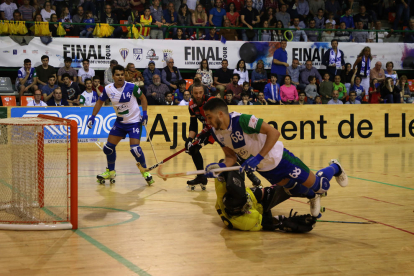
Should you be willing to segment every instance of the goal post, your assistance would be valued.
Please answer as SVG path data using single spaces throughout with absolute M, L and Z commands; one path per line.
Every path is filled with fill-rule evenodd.
M 0 119 L 0 154 L 2 161 L 0 168 L 0 229 L 9 230 L 45 230 L 78 229 L 78 166 L 77 121 L 49 116 L 41 114 L 36 117 L 10 118 Z

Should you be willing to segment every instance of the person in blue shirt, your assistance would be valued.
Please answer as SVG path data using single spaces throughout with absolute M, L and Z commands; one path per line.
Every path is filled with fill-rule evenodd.
M 186 81 L 183 79 L 182 79 L 177 82 L 177 84 L 178 88 L 175 91 L 173 97 L 174 95 L 174 102 L 176 105 L 180 104 L 180 103 L 184 98 L 184 93 L 186 90 Z
M 163 18 L 165 21 L 164 25 L 169 26 L 173 26 L 177 25 L 178 19 L 178 15 L 174 8 L 174 3 L 170 2 L 167 9 L 163 11 Z M 173 28 L 169 30 L 172 30 L 173 32 L 173 36 L 175 36 L 177 32 L 177 28 Z M 163 28 L 164 37 L 165 37 L 165 33 L 167 30 L 167 28 Z
M 282 40 L 280 44 L 282 46 L 276 50 L 273 55 L 273 59 L 271 69 L 271 74 L 273 74 L 277 76 L 277 82 L 279 86 L 283 85 L 284 81 L 284 77 L 286 76 L 287 67 L 289 67 L 289 64 L 287 63 L 288 55 L 286 50 L 287 44 L 287 40 Z
M 352 14 L 351 16 L 352 10 L 352 8 L 347 8 L 344 15 L 340 18 L 340 22 L 344 22 L 346 26 L 347 29 L 354 29 L 355 25 L 354 22 Z
M 156 75 L 161 75 L 161 73 L 159 69 L 155 68 L 155 62 L 151 60 L 148 64 L 148 68 L 145 69 L 143 73 L 144 79 L 145 91 L 152 83 L 153 85 L 153 76 Z
M 273 74 L 271 76 L 271 82 L 266 84 L 264 91 L 265 100 L 267 101 L 269 105 L 283 105 L 280 94 L 280 88 L 278 84 L 277 83 L 277 76 Z
M 214 29 L 209 29 L 209 31 L 205 37 L 204 41 L 205 40 L 220 40 L 219 36 L 216 31 L 216 28 L 212 28 Z
M 95 25 L 85 25 L 85 29 L 80 32 L 80 37 L 92 37 L 93 32 L 95 27 Z M 86 19 L 83 20 L 83 23 L 95 23 L 95 21 L 92 14 L 92 11 L 87 11 L 86 14 Z
M 221 27 L 223 23 L 223 19 L 226 15 L 226 11 L 222 8 L 222 1 L 220 0 L 216 0 L 215 3 L 215 7 L 210 10 L 209 20 L 210 26 L 212 26 Z

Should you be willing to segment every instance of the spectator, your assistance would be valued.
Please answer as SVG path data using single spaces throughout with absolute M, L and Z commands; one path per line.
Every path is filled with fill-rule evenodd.
M 273 57 L 271 69 L 271 74 L 276 74 L 277 76 L 279 86 L 283 85 L 284 77 L 286 74 L 286 68 L 290 66 L 287 62 L 287 53 L 286 49 L 287 45 L 287 41 L 286 40 L 282 40 L 280 44 L 281 47 L 276 50 L 273 55 Z
M 77 14 L 73 16 L 72 21 L 74 23 L 82 23 L 85 18 L 84 10 L 82 6 L 79 6 L 77 9 Z M 80 33 L 83 28 L 83 26 L 81 25 L 74 25 L 74 34 L 79 36 Z
M 389 33 L 385 31 L 381 32 L 373 32 L 369 32 L 369 42 L 375 42 L 379 43 L 383 43 L 384 39 L 384 38 L 388 38 L 390 37 L 393 30 L 389 30 L 392 31 Z M 375 30 L 383 30 L 382 28 L 381 21 L 376 21 L 375 24 Z M 377 33 L 378 33 L 378 42 L 377 41 Z
M 351 86 L 351 80 L 354 73 L 354 69 L 353 71 L 352 66 L 350 63 L 346 63 L 345 66 L 345 70 L 342 70 L 341 75 L 341 79 L 343 83 L 344 83 L 347 90 L 348 92 Z
M 93 87 L 92 85 L 92 88 L 94 92 L 95 90 L 98 94 L 100 96 L 104 89 L 103 85 L 102 87 L 100 83 L 100 78 L 98 76 L 94 76 L 92 80 Z
M 178 105 L 181 106 L 187 106 L 189 105 L 189 101 L 191 97 L 191 96 L 190 92 L 186 90 L 185 92 L 184 90 L 183 96 L 183 100 L 180 101 Z
M 167 66 L 163 68 L 162 75 L 162 82 L 168 86 L 171 91 L 173 91 L 178 88 L 175 84 L 177 81 L 182 79 L 180 72 L 178 68 L 174 66 L 174 60 L 173 58 L 169 58 L 168 60 L 167 58 Z
M 325 3 L 325 11 L 328 15 L 331 13 L 332 13 L 334 18 L 339 18 L 341 10 L 341 6 L 339 2 L 336 0 L 327 0 Z
M 193 80 L 193 84 L 189 86 L 189 89 L 188 89 L 192 95 L 192 93 L 194 84 L 194 82 L 199 81 L 202 85 L 203 86 L 204 90 L 204 93 L 207 97 L 207 95 L 211 95 L 210 94 L 208 87 L 203 84 L 202 84 L 201 80 L 202 76 L 200 75 L 202 74 L 196 73 Z
M 210 10 L 209 20 L 210 26 L 221 27 L 223 23 L 223 20 L 226 16 L 226 12 L 222 7 L 222 1 L 220 0 L 215 0 L 215 7 Z
M 323 29 L 325 24 L 324 10 L 323 9 L 319 9 L 317 13 L 317 16 L 314 17 L 315 25 L 317 29 Z M 321 3 L 323 3 L 323 1 L 318 1 Z
M 277 30 L 273 30 L 272 33 L 272 41 L 275 41 L 282 42 L 280 41 L 285 40 L 284 33 L 287 31 L 282 30 L 280 30 L 284 28 L 282 21 L 278 20 L 276 23 L 276 26 Z
M 176 26 L 178 21 L 178 15 L 174 8 L 174 5 L 171 1 L 169 4 L 168 2 L 168 7 L 167 9 L 163 11 L 163 19 L 165 20 L 164 25 L 167 26 Z M 176 34 L 177 28 L 171 28 L 168 30 L 172 30 L 174 37 Z M 167 28 L 163 28 L 164 37 L 167 30 Z
M 168 91 L 169 92 L 166 92 L 164 96 L 165 96 L 164 99 L 165 97 L 164 103 L 163 101 L 162 105 L 172 105 L 170 106 L 174 105 L 173 96 L 172 92 Z
M 190 40 L 204 40 L 206 36 L 203 29 L 199 29 L 198 34 L 198 39 L 195 31 L 194 33 L 190 38 Z
M 217 33 L 217 32 L 216 28 L 211 28 L 213 29 L 209 29 L 209 31 L 205 37 L 204 41 L 205 40 L 220 40 L 220 38 L 218 34 Z
M 197 2 L 202 5 L 204 7 L 207 14 L 207 21 L 208 19 L 209 14 L 210 10 L 214 7 L 214 1 L 210 0 L 201 0 Z
M 192 24 L 191 12 L 189 10 L 187 4 L 181 4 L 180 8 L 179 6 L 178 17 L 178 26 L 191 26 Z M 186 28 L 181 31 L 186 32 L 191 35 L 193 33 L 192 28 L 186 29 L 188 28 Z M 177 30 L 178 32 L 178 29 Z
M 132 12 L 138 11 L 140 13 L 138 14 L 142 14 L 145 9 L 145 0 L 131 0 L 130 3 L 130 7 Z
M 98 93 L 98 91 L 94 91 L 93 88 L 93 84 L 91 79 L 86 79 L 85 82 L 86 89 L 85 90 L 82 94 L 79 95 L 79 105 L 82 106 L 95 106 L 96 103 L 101 93 Z
M 316 30 L 315 24 L 316 26 L 316 21 L 313 19 L 312 18 L 309 22 L 309 26 L 308 29 L 312 29 L 313 30 L 309 30 L 305 31 L 305 32 L 307 36 L 309 41 L 314 42 L 318 42 L 319 32 L 320 31 Z
M 247 30 L 243 29 L 242 32 L 242 37 L 243 41 L 257 41 L 257 30 L 253 30 L 253 29 L 256 25 L 256 24 L 260 23 L 260 19 L 259 15 L 260 15 L 258 11 L 252 7 L 254 1 L 250 0 L 246 0 L 246 8 L 242 9 L 240 16 L 243 27 L 247 27 L 251 30 Z
M 345 86 L 342 82 L 341 84 L 341 78 L 338 74 L 336 77 L 335 75 L 333 86 L 334 92 L 337 91 L 338 93 L 338 97 L 341 101 L 345 100 L 347 95 L 347 91 Z
M 395 1 L 396 9 L 396 14 L 394 22 L 393 29 L 397 29 L 400 21 L 401 16 L 402 16 L 403 26 L 407 26 L 408 24 L 409 17 L 410 13 L 410 6 L 411 0 L 397 0 Z
M 49 24 L 49 28 L 51 36 L 54 37 L 58 37 L 57 31 L 58 25 L 58 24 Z M 58 22 L 58 18 L 56 14 L 52 14 L 50 20 L 51 23 L 53 23 Z
M 273 9 L 274 13 L 275 12 L 279 10 L 278 3 L 278 1 L 276 0 L 264 0 L 265 4 L 264 5 L 265 8 L 269 8 L 269 7 Z
M 264 93 L 265 92 L 259 91 L 257 96 L 257 100 L 256 103 L 255 101 L 253 105 L 268 105 L 268 102 L 265 100 Z
M 384 73 L 386 79 L 387 78 L 389 77 L 393 79 L 394 85 L 396 85 L 398 79 L 398 75 L 396 71 L 393 70 L 394 66 L 393 62 L 390 61 L 386 63 L 386 69 Z M 39 74 L 38 75 L 39 77 Z
M 79 103 L 79 95 L 82 93 L 77 83 L 73 82 L 70 78 L 69 74 L 66 73 L 62 75 L 63 85 L 61 86 L 63 99 L 67 100 L 69 105 L 78 105 Z M 44 93 L 44 98 L 50 99 L 52 95 L 52 93 L 45 96 L 45 94 Z
M 132 63 L 128 63 L 126 67 L 125 74 L 125 81 L 133 83 L 138 86 L 143 86 L 143 78 L 142 73 L 138 70 L 136 70 L 135 65 Z
M 341 22 L 340 25 L 340 29 L 335 32 L 335 36 L 334 39 L 338 40 L 340 42 L 350 42 L 350 40 L 351 32 L 350 32 L 346 30 L 346 26 L 345 22 Z
M 72 23 L 72 19 L 71 15 L 69 11 L 69 8 L 65 6 L 65 7 L 62 8 L 62 12 L 58 21 L 59 22 L 61 22 L 64 29 L 66 29 L 66 35 L 72 35 L 73 33 L 73 25 L 67 24 L 62 24 L 65 23 Z
M 303 105 L 307 104 L 305 100 L 306 96 L 305 92 L 299 92 L 298 95 L 298 101 L 297 101 L 292 104 L 297 105 Z M 308 103 L 309 105 L 309 102 Z
M 367 13 L 366 12 L 366 8 L 363 4 L 361 7 L 360 5 L 360 13 L 354 16 L 354 22 L 362 22 L 363 24 L 363 29 L 368 30 L 368 29 L 372 29 L 372 20 L 371 16 Z
M 259 16 L 261 17 L 264 13 L 265 11 L 265 7 L 264 0 L 253 0 L 253 5 L 251 6 L 259 12 Z
M 48 1 L 46 1 L 44 5 L 44 9 L 42 9 L 40 13 L 42 16 L 44 22 L 49 22 L 52 14 L 56 14 L 55 10 L 52 10 L 51 7 L 52 7 L 50 2 Z
M 104 73 L 104 82 L 105 86 L 111 83 L 114 83 L 112 72 L 112 68 L 117 65 L 118 65 L 118 62 L 115 60 L 111 60 L 110 63 L 110 67 L 105 70 Z M 144 73 L 145 75 L 145 70 Z
M 47 83 L 48 84 L 43 86 L 41 92 L 42 92 L 44 101 L 47 102 L 52 96 L 53 91 L 57 88 L 59 87 L 56 83 L 56 79 L 54 75 L 50 75 L 48 79 Z
M 361 83 L 365 90 L 366 91 L 370 90 L 369 89 L 370 77 L 370 71 L 372 58 L 371 51 L 370 47 L 364 47 L 363 49 L 358 56 L 353 66 L 353 70 L 357 69 L 356 75 L 361 77 Z
M 239 74 L 235 73 L 232 76 L 232 82 L 226 86 L 226 90 L 228 91 L 232 91 L 234 96 L 235 95 L 238 97 L 236 98 L 240 98 L 240 94 L 241 94 L 243 89 L 241 85 L 239 85 L 240 81 L 239 82 L 240 78 Z
M 298 85 L 298 89 L 300 90 L 304 90 L 309 83 L 309 76 L 315 76 L 319 81 L 320 84 L 322 82 L 322 78 L 318 71 L 313 65 L 311 60 L 307 60 L 305 64 L 305 68 L 300 72 L 300 84 Z
M 276 20 L 278 20 L 282 21 L 284 27 L 285 25 L 286 29 L 289 25 L 290 27 L 290 14 L 286 12 L 287 8 L 287 6 L 286 4 L 282 4 L 279 12 L 276 13 Z
M 336 24 L 336 22 L 334 18 L 334 14 L 333 13 L 329 13 L 328 15 L 328 19 L 325 22 L 326 25 L 330 23 L 331 24 L 331 28 L 328 28 L 328 27 L 325 29 L 334 29 Z
M 381 90 L 381 98 L 383 103 L 401 103 L 402 93 L 400 89 L 396 86 L 394 84 L 394 80 L 390 77 L 385 78 L 385 83 Z
M 363 29 L 363 23 L 360 21 L 356 21 L 356 26 L 357 26 L 356 30 L 361 30 L 357 32 L 353 32 L 353 40 L 351 41 L 359 43 L 369 42 L 369 36 L 368 32 L 364 31 L 362 31 Z
M 355 72 L 351 80 L 351 86 L 349 92 L 353 91 L 357 94 L 356 95 L 357 100 L 362 101 L 366 94 L 367 95 L 368 95 L 368 91 L 365 91 L 361 84 L 361 78 L 358 76 L 356 76 L 356 72 Z
M 324 79 L 322 83 L 320 83 L 319 93 L 321 97 L 321 100 L 323 104 L 327 104 L 329 100 L 329 99 L 333 98 L 331 97 L 333 90 L 333 83 L 334 82 L 330 81 L 330 75 L 327 73 L 324 74 Z
M 170 92 L 170 90 L 166 84 L 162 83 L 161 84 L 161 79 L 159 75 L 158 74 L 154 74 L 152 78 L 153 82 L 153 84 L 149 85 L 147 91 L 146 96 L 148 100 L 148 104 L 153 105 L 160 105 L 165 102 L 165 93 Z
M 291 77 L 288 75 L 285 76 L 284 85 L 283 84 L 280 88 L 280 91 L 281 99 L 284 104 L 294 104 L 298 99 L 298 93 L 295 86 L 291 84 Z
M 236 69 L 234 69 L 233 74 L 238 74 L 240 78 L 239 81 L 239 85 L 241 85 L 245 82 L 249 82 L 249 76 L 248 71 L 246 68 L 245 61 L 242 59 L 240 59 L 237 64 Z
M 163 11 L 159 0 L 155 0 L 151 3 L 154 5 L 150 6 L 151 15 L 153 19 L 153 25 L 157 25 L 158 27 L 159 28 L 152 27 L 150 33 L 150 38 L 153 39 L 163 39 L 163 32 L 161 29 L 161 27 L 165 21 L 163 17 Z
M 256 65 L 256 69 L 252 71 L 252 73 L 251 82 L 254 89 L 261 91 L 263 91 L 264 88 L 268 80 L 267 75 L 267 73 L 264 67 L 264 62 L 261 60 L 259 60 Z
M 17 78 L 15 84 L 15 86 L 18 92 L 20 97 L 26 92 L 30 90 L 34 91 L 38 89 L 37 84 L 36 86 L 37 78 L 36 69 L 32 67 L 31 66 L 31 60 L 29 59 L 25 59 L 24 62 L 24 66 L 18 70 L 17 74 Z
M 407 77 L 406 75 L 402 75 L 399 80 L 397 84 L 397 88 L 400 89 L 402 98 L 401 99 L 401 103 L 405 102 L 406 103 L 412 103 L 414 99 L 411 95 L 411 94 L 408 82 L 407 81 Z
M 36 13 L 36 9 L 32 6 L 30 4 L 30 0 L 23 0 L 23 4 L 24 5 L 20 6 L 19 11 L 20 11 L 22 15 L 22 19 L 25 21 L 33 21 L 34 18 Z M 8 2 L 11 3 L 9 5 L 15 4 L 9 2 L 11 1 L 6 1 L 1 5 L 0 6 L 0 10 L 4 11 L 3 10 L 2 6 Z
M 266 84 L 264 90 L 264 96 L 269 105 L 283 105 L 280 94 L 280 88 L 278 84 L 277 83 L 277 75 L 272 74 L 271 77 L 271 82 Z
M 323 16 L 323 12 L 325 8 L 325 2 L 322 0 L 313 0 L 309 1 L 309 11 L 311 18 L 319 17 L 319 14 L 321 10 L 322 12 L 322 18 Z M 317 27 L 318 28 L 319 28 L 318 24 Z
M 83 68 L 80 68 L 78 71 L 78 81 L 81 90 L 84 90 L 85 87 L 84 80 L 88 78 L 92 79 L 95 75 L 95 73 L 94 69 L 90 68 L 89 69 L 89 64 L 90 64 L 88 59 L 84 59 L 82 62 Z
M 178 88 L 175 90 L 174 95 L 174 101 L 177 105 L 182 101 L 184 97 L 184 93 L 186 90 L 186 82 L 183 78 L 181 81 L 180 79 L 177 83 Z
M 111 5 L 106 4 L 108 5 L 105 5 L 105 10 L 101 15 L 101 23 L 112 24 L 119 24 L 119 21 L 115 13 L 112 12 L 112 8 Z M 112 26 L 114 27 L 114 31 L 112 37 L 119 38 L 121 37 L 122 33 L 122 27 L 118 26 Z M 147 30 L 147 28 L 143 28 L 142 30 L 142 34 L 145 38 L 149 38 L 149 34 L 146 34 Z M 144 23 L 146 22 L 141 22 L 142 25 L 149 25 Z M 152 22 L 152 17 L 150 22 L 151 24 Z M 146 15 L 148 14 L 144 12 L 145 16 Z M 112 77 L 112 73 L 111 71 L 111 75 Z M 144 15 L 140 16 L 143 17 Z
M 239 26 L 239 19 L 240 15 L 236 10 L 235 4 L 232 1 L 228 6 L 228 11 L 227 9 L 226 17 L 230 22 L 232 26 Z
M 38 106 L 43 107 L 48 105 L 43 101 L 41 100 L 42 94 L 42 92 L 38 89 L 34 91 L 34 100 L 29 102 L 28 102 L 27 106 L 29 107 L 33 106 L 34 107 Z
M 222 68 L 216 70 L 214 74 L 214 84 L 216 87 L 220 92 L 222 98 L 224 98 L 224 92 L 227 86 L 231 83 L 233 75 L 232 70 L 228 69 L 228 61 L 224 58 L 221 63 L 222 67 Z
M 227 105 L 238 105 L 238 101 L 233 98 L 233 92 L 231 90 L 227 90 L 229 91 L 226 91 L 226 96 L 225 101 Z
M 336 90 L 335 89 L 332 93 L 332 99 L 326 104 L 343 104 L 343 102 L 342 101 L 338 99 L 339 95 L 339 92 Z
M 409 23 L 409 25 L 406 29 L 407 32 L 404 32 L 404 42 L 407 43 L 414 43 L 414 18 L 410 18 Z
M 200 64 L 200 68 L 197 71 L 197 73 L 201 75 L 201 81 L 205 86 L 209 86 L 213 85 L 213 81 L 214 82 L 212 70 L 209 69 L 208 61 L 207 59 L 203 59 Z
M 369 90 L 369 103 L 372 104 L 376 104 L 380 103 L 381 99 L 380 84 L 377 80 L 375 78 L 371 80 L 371 84 Z
M 95 23 L 92 12 L 90 11 L 86 11 L 86 17 L 83 21 L 83 23 L 86 23 L 90 25 L 84 25 L 84 29 L 80 32 L 80 37 L 91 38 L 94 30 L 95 25 L 92 23 Z
M 244 82 L 243 85 L 242 94 L 244 93 L 249 96 L 249 101 L 254 102 L 256 98 L 255 92 L 254 92 L 252 87 L 249 86 L 251 85 L 247 82 Z
M 241 95 L 241 99 L 238 103 L 238 105 L 253 105 L 253 103 L 249 101 L 249 95 L 243 92 Z
M 322 42 L 329 42 L 333 40 L 335 36 L 335 32 L 330 30 L 334 28 L 331 23 L 326 23 L 326 30 L 322 32 L 321 41 Z
M 261 41 L 271 41 L 272 37 L 272 31 L 268 29 L 264 29 L 266 30 L 262 30 L 261 37 Z M 263 26 L 261 27 L 265 28 L 269 28 L 269 24 L 267 20 L 263 21 L 261 22 L 263 22 Z
M 196 10 L 192 15 L 192 22 L 194 26 L 206 26 L 207 24 L 207 15 L 204 10 L 202 5 L 200 4 L 198 4 L 196 8 Z
M 18 9 L 17 5 L 10 0 L 5 0 L 0 6 L 0 19 L 3 20 L 13 20 L 13 12 Z
M 352 9 L 353 8 L 349 7 L 347 9 L 346 7 L 345 13 L 342 17 L 341 15 L 340 23 L 344 23 L 347 29 L 353 29 L 355 26 L 352 14 Z
M 131 13 L 130 4 L 130 0 L 114 0 L 113 3 L 113 5 L 115 9 L 115 13 L 116 13 L 119 20 L 127 20 L 128 17 Z
M 46 86 L 48 81 L 49 76 L 53 75 L 56 81 L 56 71 L 54 67 L 49 65 L 49 58 L 47 55 L 43 55 L 41 58 L 42 65 L 38 65 L 40 66 L 36 67 L 37 81 L 38 86 L 41 91 L 44 85 L 45 86 Z
M 345 63 L 344 59 L 345 55 L 344 55 L 343 51 L 338 49 L 338 41 L 334 39 L 331 43 L 332 48 L 326 51 L 324 55 L 322 60 L 322 64 L 325 65 L 330 76 L 330 80 L 332 81 L 334 80 L 334 76 L 339 75 L 340 75 L 345 68 Z
M 269 27 L 274 28 L 276 25 L 277 20 L 276 19 L 274 15 L 274 9 L 271 7 L 267 7 L 266 11 L 261 18 L 261 22 L 267 21 L 269 26 Z
M 69 106 L 69 104 L 67 100 L 63 98 L 62 97 L 62 92 L 60 88 L 58 87 L 53 91 L 52 96 L 47 102 L 47 105 L 50 106 Z
M 224 37 L 227 41 L 237 41 L 238 39 L 237 33 L 235 29 L 220 29 L 220 35 Z M 231 23 L 229 19 L 225 19 L 224 22 L 224 27 L 230 27 L 231 25 Z
M 307 1 L 305 0 L 298 0 L 296 3 L 296 8 L 297 12 L 303 21 L 304 20 L 307 18 L 307 17 L 309 13 L 309 5 Z
M 286 74 L 290 76 L 291 76 L 291 83 L 297 87 L 299 85 L 299 81 L 300 71 L 304 69 L 306 67 L 302 65 L 300 67 L 299 64 L 299 60 L 296 58 L 294 58 L 292 62 L 292 65 L 287 68 Z
M 302 38 L 306 43 L 308 39 L 306 34 L 299 26 L 300 21 L 298 17 L 295 17 L 293 21 L 293 25 L 288 28 L 292 29 L 296 29 L 292 31 L 293 35 L 292 41 L 295 42 L 301 41 Z
M 177 32 L 175 36 L 174 35 L 173 40 L 186 40 L 186 34 L 184 33 L 182 28 L 177 28 Z
M 309 82 L 310 83 L 306 86 L 305 91 L 307 98 L 307 103 L 310 104 L 314 104 L 315 98 L 318 94 L 317 91 L 316 81 L 316 77 L 314 76 L 309 76 L 308 80 Z
M 227 0 L 227 6 L 229 6 L 232 2 L 235 6 L 235 10 L 239 12 L 241 11 L 245 4 L 245 1 L 241 0 Z
M 322 104 L 321 95 L 320 97 L 319 95 L 315 97 L 315 104 Z
M 376 79 L 378 83 L 383 83 L 385 80 L 385 73 L 383 69 L 382 68 L 382 63 L 379 61 L 377 61 L 374 68 L 370 71 L 370 79 L 373 80 L 374 78 Z
M 361 104 L 361 102 L 357 99 L 356 99 L 357 97 L 357 93 L 354 91 L 350 91 L 349 94 L 349 100 L 345 103 L 348 104 Z
M 187 0 L 186 3 L 187 6 L 191 16 L 193 16 L 191 15 L 195 12 L 197 4 L 198 1 L 196 0 Z

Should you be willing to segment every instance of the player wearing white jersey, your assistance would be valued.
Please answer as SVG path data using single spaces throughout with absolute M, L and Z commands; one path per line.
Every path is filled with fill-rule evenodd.
M 117 118 L 109 134 L 107 142 L 102 149 L 107 156 L 108 166 L 105 172 L 97 176 L 99 183 L 104 183 L 105 179 L 110 179 L 111 183 L 115 183 L 114 179 L 116 175 L 115 168 L 116 152 L 115 147 L 128 134 L 130 143 L 131 153 L 142 166 L 146 168 L 145 156 L 140 146 L 141 130 L 142 125 L 145 126 L 148 120 L 147 111 L 147 99 L 138 86 L 125 81 L 125 70 L 123 66 L 117 65 L 112 68 L 114 82 L 107 85 L 104 89 L 101 96 L 96 103 L 91 116 L 88 121 L 88 127 L 92 128 L 95 118 L 103 104 L 108 99 L 111 101 L 117 115 Z M 150 186 L 154 181 L 149 172 L 141 173 Z M 141 115 L 138 100 L 140 100 L 143 111 Z
M 214 138 L 221 146 L 225 154 L 225 158 L 223 162 L 209 164 L 206 168 L 206 177 L 213 177 L 212 169 L 233 166 L 237 161 L 237 154 L 246 160 L 242 165 L 241 171 L 252 171 L 256 170 L 273 185 L 278 185 L 283 186 L 288 194 L 293 195 L 305 195 L 310 199 L 311 209 L 311 214 L 316 217 L 320 215 L 320 195 L 326 192 L 330 187 L 330 181 L 334 175 L 338 183 L 343 187 L 347 186 L 348 180 L 345 172 L 337 160 L 332 159 L 329 166 L 319 171 L 315 175 L 300 159 L 296 157 L 284 147 L 282 142 L 278 141 L 280 135 L 279 131 L 262 120 L 257 118 L 253 115 L 242 114 L 235 112 L 229 113 L 226 103 L 222 99 L 212 98 L 204 106 L 204 111 L 207 123 L 212 126 L 211 132 Z

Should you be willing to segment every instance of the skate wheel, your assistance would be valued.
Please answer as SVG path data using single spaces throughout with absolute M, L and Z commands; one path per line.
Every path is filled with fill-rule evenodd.
M 100 184 L 105 184 L 105 180 L 103 179 L 97 179 L 97 182 Z
M 327 196 L 327 192 L 325 192 L 321 194 L 321 197 L 326 197 Z
M 321 213 L 324 213 L 325 211 L 325 207 L 321 207 L 320 210 Z
M 112 184 L 114 184 L 116 182 L 115 179 L 111 179 L 110 182 Z
M 195 189 L 195 187 L 191 185 L 188 186 L 191 191 L 194 191 Z
M 203 185 L 200 185 L 202 190 L 205 191 L 206 189 L 207 188 Z

